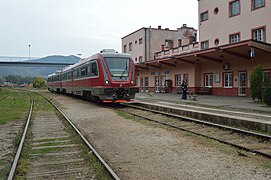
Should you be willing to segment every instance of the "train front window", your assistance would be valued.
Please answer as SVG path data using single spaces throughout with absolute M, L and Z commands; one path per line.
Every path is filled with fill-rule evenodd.
M 115 79 L 126 79 L 128 77 L 129 73 L 130 63 L 130 59 L 128 58 L 112 57 L 108 57 L 106 58 L 105 59 L 106 63 L 109 69 L 111 76 Z

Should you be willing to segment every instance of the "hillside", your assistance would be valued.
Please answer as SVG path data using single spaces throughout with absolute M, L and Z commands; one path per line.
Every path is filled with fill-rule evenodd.
M 16 66 L 10 67 L 12 66 L 0 66 L 0 75 L 6 76 L 7 75 L 17 75 L 34 77 L 37 76 L 41 76 L 45 77 L 59 69 L 59 67 L 30 67 Z M 38 59 L 33 60 L 29 60 L 29 61 L 34 62 L 39 62 L 58 63 L 69 63 L 73 64 L 79 61 L 81 59 L 78 57 L 73 55 L 69 56 L 63 56 L 55 55 L 53 56 L 49 56 Z

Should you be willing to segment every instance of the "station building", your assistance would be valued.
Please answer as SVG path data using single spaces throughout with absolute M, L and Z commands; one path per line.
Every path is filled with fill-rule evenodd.
M 263 0 L 198 0 L 199 32 L 199 42 L 195 41 L 196 30 L 193 28 L 193 33 L 186 37 L 188 43 L 174 43 L 170 46 L 163 44 L 168 42 L 163 37 L 154 45 L 150 43 L 151 47 L 156 47 L 145 56 L 144 61 L 139 61 L 135 59 L 137 55 L 131 53 L 135 61 L 138 78 L 138 85 L 142 92 L 154 92 L 177 93 L 181 93 L 181 82 L 184 80 L 188 83 L 189 93 L 221 95 L 228 96 L 249 96 L 249 77 L 255 67 L 259 64 L 263 67 L 263 77 L 271 79 L 271 19 L 269 15 L 271 8 L 271 1 Z M 132 42 L 134 33 L 122 38 L 123 52 L 127 52 L 124 47 L 128 42 Z M 179 34 L 173 41 L 184 42 Z

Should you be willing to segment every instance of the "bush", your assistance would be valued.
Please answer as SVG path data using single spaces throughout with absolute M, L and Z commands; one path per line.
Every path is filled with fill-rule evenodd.
M 262 101 L 263 87 L 263 76 L 262 72 L 261 65 L 258 65 L 253 71 L 251 75 L 250 76 L 250 91 L 252 99 L 255 99 L 256 98 Z
M 263 92 L 263 99 L 264 103 L 268 105 L 269 106 L 271 106 L 271 86 L 270 85 L 264 89 Z
M 45 87 L 45 83 L 46 84 L 44 79 L 42 77 L 38 77 L 34 80 L 33 85 L 33 87 L 36 88 L 40 88 Z

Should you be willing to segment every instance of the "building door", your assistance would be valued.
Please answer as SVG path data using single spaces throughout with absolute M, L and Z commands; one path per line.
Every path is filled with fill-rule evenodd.
M 238 95 L 241 96 L 246 96 L 247 82 L 247 73 L 245 72 L 239 72 L 239 76 L 238 91 Z
M 159 76 L 155 76 L 155 92 L 159 92 L 159 87 L 160 83 L 159 80 Z
M 166 86 L 165 82 L 166 80 L 166 76 L 161 76 L 161 92 L 163 92 L 164 94 Z
M 143 77 L 140 77 L 140 84 L 141 92 L 145 91 L 144 90 L 143 88 L 144 84 L 144 80 Z

